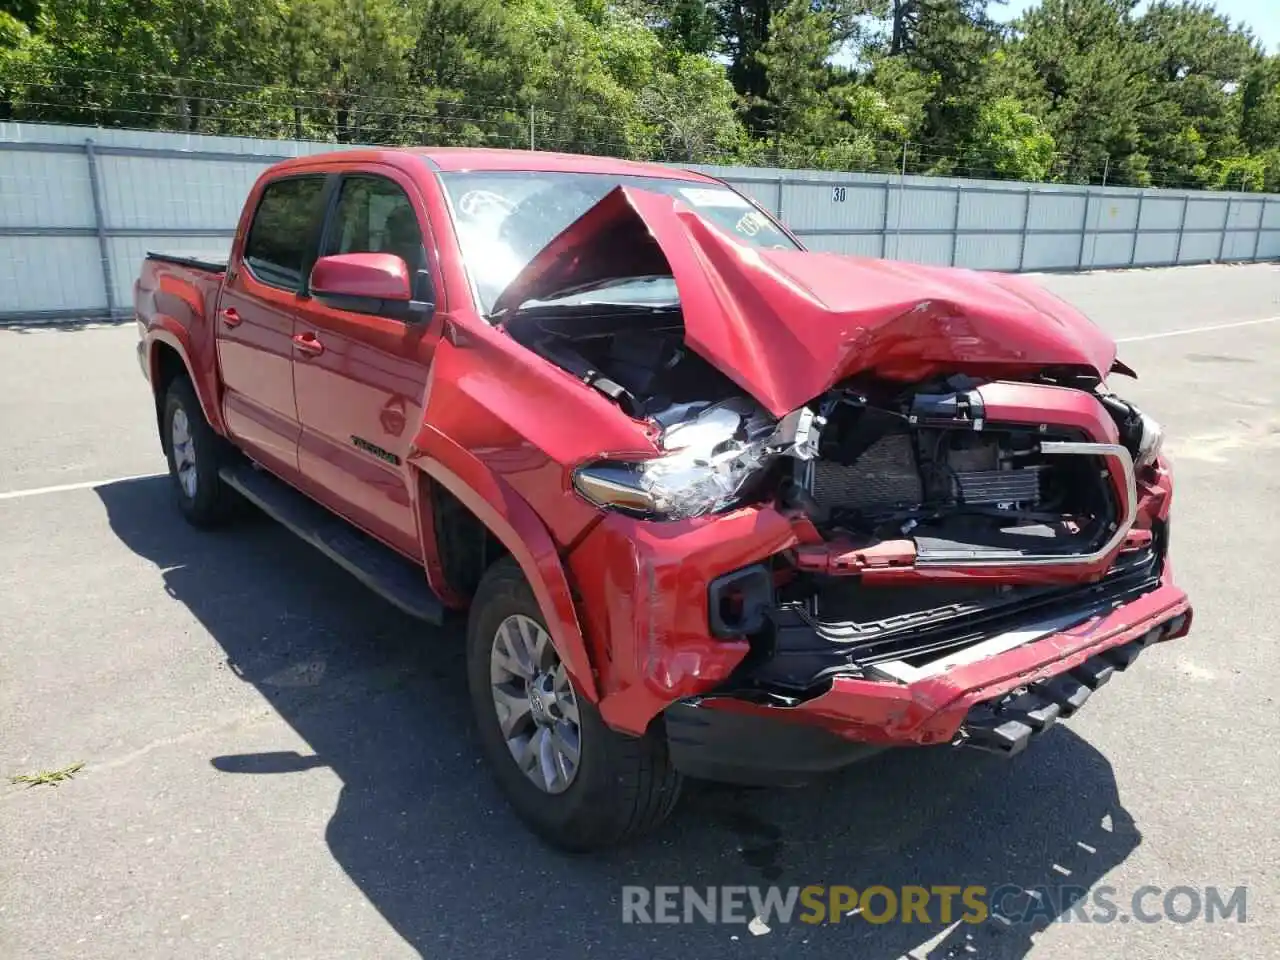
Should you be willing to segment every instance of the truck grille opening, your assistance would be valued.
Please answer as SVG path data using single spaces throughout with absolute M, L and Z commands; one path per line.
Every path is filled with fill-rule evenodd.
M 948 558 L 1019 559 L 1027 556 L 1086 554 L 1104 543 L 1118 518 L 1119 502 L 1105 457 L 1054 454 L 1053 446 L 1091 440 L 1071 430 L 1038 425 L 990 423 L 979 418 L 915 416 L 909 403 L 896 410 L 845 401 L 834 406 L 823 427 L 817 459 L 797 464 L 795 481 L 817 525 L 828 539 L 842 538 L 863 546 L 881 540 L 911 538 L 920 563 L 942 562 Z

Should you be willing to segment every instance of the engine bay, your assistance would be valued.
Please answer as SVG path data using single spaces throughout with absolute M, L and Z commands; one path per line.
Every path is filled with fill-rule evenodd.
M 1081 551 L 1103 536 L 1115 513 L 1104 464 L 1095 457 L 1056 457 L 1044 452 L 1046 443 L 1087 439 L 1047 426 L 989 423 L 975 381 L 957 375 L 946 381 L 903 389 L 879 399 L 857 390 L 839 390 L 823 399 L 819 419 L 821 438 L 816 459 L 796 463 L 788 491 L 793 501 L 803 504 L 820 530 L 862 542 L 911 537 L 921 560 L 939 556 L 1039 555 Z
M 624 412 L 657 428 L 659 454 L 642 460 L 603 460 L 578 468 L 573 480 L 580 494 L 603 506 L 648 519 L 688 519 L 755 502 L 769 502 L 806 516 L 825 543 L 776 555 L 757 571 L 768 582 L 769 614 L 757 628 L 741 679 L 750 687 L 806 697 L 833 673 L 914 669 L 1024 622 L 1030 615 L 1077 615 L 1091 603 L 1100 608 L 1154 588 L 1163 548 L 1157 541 L 1124 553 L 1106 571 L 1055 581 L 949 578 L 956 567 L 1090 564 L 1124 539 L 1134 518 L 1134 466 L 1158 448 L 1158 425 L 1105 389 L 1100 379 L 1078 369 L 1044 369 L 1020 382 L 1089 393 L 1107 410 L 1128 456 L 1078 428 L 1052 422 L 1055 393 L 1045 393 L 1045 422 L 992 419 L 985 405 L 997 382 L 957 372 L 913 383 L 851 377 L 781 418 L 774 417 L 686 344 L 679 306 L 627 304 L 543 304 L 510 317 L 506 328 L 519 342 L 615 401 Z M 919 568 L 943 568 L 940 578 L 868 583 L 840 559 L 873 553 Z M 729 636 L 746 608 L 732 585 L 716 615 Z M 1041 412 L 1031 397 L 1031 416 Z
M 722 401 L 739 395 L 741 391 L 730 379 L 685 345 L 683 320 L 679 307 L 599 304 L 566 308 L 537 307 L 521 309 L 505 326 L 511 336 L 537 354 L 563 368 L 614 400 L 631 416 L 643 420 L 682 405 Z
M 1054 455 L 1052 448 L 1092 439 L 1051 424 L 1001 423 L 988 420 L 978 380 L 960 373 L 912 385 L 877 381 L 843 383 L 779 421 L 767 414 L 731 380 L 686 345 L 681 312 L 677 303 L 586 302 L 532 304 L 517 311 L 504 325 L 514 339 L 612 399 L 626 414 L 659 427 L 664 455 L 646 463 L 610 464 L 603 485 L 634 485 L 653 506 L 648 511 L 634 503 L 623 508 L 640 515 L 697 516 L 737 503 L 774 498 L 787 508 L 803 510 L 826 540 L 846 540 L 855 546 L 910 538 L 918 563 L 967 561 L 998 562 L 1089 553 L 1115 529 L 1119 507 L 1103 457 Z

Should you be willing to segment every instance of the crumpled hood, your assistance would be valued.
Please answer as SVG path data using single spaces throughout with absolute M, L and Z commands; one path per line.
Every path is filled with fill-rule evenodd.
M 1055 366 L 1082 367 L 1104 377 L 1117 358 L 1114 341 L 1073 307 L 1029 281 L 1009 275 L 814 252 L 754 248 L 734 239 L 673 197 L 618 186 L 538 253 L 494 304 L 496 312 L 603 279 L 671 273 L 681 300 L 686 343 L 776 416 L 782 416 L 856 373 L 912 383 L 939 374 L 962 372 L 977 376 L 1013 376 Z

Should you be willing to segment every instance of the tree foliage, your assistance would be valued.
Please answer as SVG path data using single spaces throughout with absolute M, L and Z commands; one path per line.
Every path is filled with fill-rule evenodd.
M 335 141 L 529 147 L 689 162 L 741 162 L 1008 178 L 1280 191 L 1280 56 L 1268 56 L 1246 26 L 1234 23 L 1204 0 L 1042 0 L 1006 27 L 993 22 L 986 0 L 11 0 L 0 14 L 0 118 Z

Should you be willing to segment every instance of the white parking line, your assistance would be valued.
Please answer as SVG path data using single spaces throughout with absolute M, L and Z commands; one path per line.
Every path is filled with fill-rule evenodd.
M 1280 315 L 1257 319 L 1231 322 L 1220 324 L 1174 330 L 1132 337 L 1118 338 L 1117 343 L 1130 343 L 1205 332 L 1264 324 L 1280 321 Z
M 136 475 L 68 484 L 3 492 L 0 492 L 0 500 L 18 499 L 43 495 L 87 489 L 124 482 L 158 478 L 168 475 L 161 473 L 151 473 L 153 474 Z

